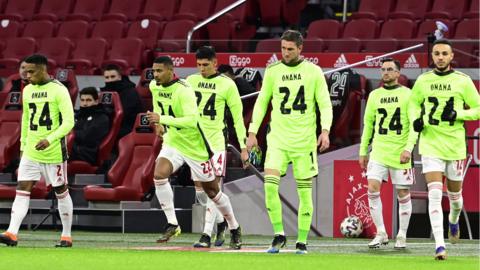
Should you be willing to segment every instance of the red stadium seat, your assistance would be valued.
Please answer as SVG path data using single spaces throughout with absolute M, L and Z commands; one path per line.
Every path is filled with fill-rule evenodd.
M 426 19 L 441 19 L 439 18 L 447 19 L 451 19 L 453 20 L 462 18 L 462 16 L 467 7 L 467 0 L 458 0 L 454 1 L 450 0 L 435 0 L 432 7 L 431 11 L 426 13 L 425 16 Z
M 178 0 L 163 0 L 160 2 L 157 0 L 146 0 L 145 7 L 143 12 L 137 16 L 137 19 L 149 19 L 159 21 L 170 21 L 178 7 Z
M 76 3 L 72 14 L 67 15 L 66 20 L 77 20 L 94 21 L 99 20 L 108 7 L 109 1 L 107 0 L 79 0 L 81 1 L 76 1 Z
M 21 38 L 14 38 L 6 40 L 6 45 L 4 50 L 2 54 L 3 58 L 0 61 L 0 77 L 6 77 L 12 75 L 10 74 L 18 73 L 18 69 L 20 61 L 26 56 L 30 55 L 34 53 L 36 48 L 36 41 L 32 38 L 28 38 L 25 37 Z
M 282 24 L 282 6 L 280 1 L 276 0 L 259 0 L 258 2 L 260 14 L 260 20 L 262 25 L 267 26 L 278 26 Z
M 97 22 L 93 28 L 91 36 L 93 38 L 101 38 L 105 39 L 108 43 L 108 44 L 112 44 L 114 40 L 122 38 L 124 35 L 125 30 L 125 26 L 123 22 L 116 20 L 111 20 L 107 21 L 103 21 Z
M 393 5 L 394 1 L 392 0 L 385 0 L 381 1 L 373 0 L 361 0 L 360 3 L 359 9 L 357 12 L 353 12 L 350 18 L 353 19 L 359 19 L 364 18 L 376 20 L 382 20 L 386 19 Z
M 152 97 L 151 92 L 149 88 L 149 84 L 150 82 L 153 78 L 153 73 L 151 68 L 147 68 L 143 70 L 141 74 L 140 79 L 136 87 L 136 90 L 138 93 L 146 110 L 152 111 L 153 110 Z
M 180 52 L 185 50 L 187 36 L 188 32 L 192 29 L 195 24 L 192 20 L 176 20 L 175 21 L 171 21 L 167 23 L 162 34 L 162 38 L 158 41 L 157 45 L 157 49 L 161 51 L 174 52 Z
M 416 23 L 408 19 L 395 19 L 387 21 L 383 24 L 379 37 L 382 39 L 383 38 L 408 39 L 411 39 L 415 33 L 416 27 Z
M 373 20 L 369 19 L 357 19 L 359 20 L 354 20 L 347 23 L 344 29 L 342 37 L 347 38 L 372 39 L 377 37 L 378 30 L 379 28 L 377 22 Z
M 64 67 L 66 63 L 70 56 L 71 49 L 73 45 L 71 41 L 67 38 L 45 38 L 41 40 L 39 47 L 37 52 L 44 55 L 48 58 L 49 65 L 49 69 L 60 67 Z
M 363 44 L 363 51 L 373 53 L 371 52 L 385 53 L 394 51 L 398 49 L 399 43 L 398 45 L 398 40 L 394 39 L 380 39 L 376 40 L 366 40 L 362 42 Z
M 54 71 L 53 76 L 54 78 L 59 81 L 69 90 L 69 94 L 73 104 L 75 104 L 78 96 L 79 89 L 75 72 L 70 69 L 58 68 Z
M 214 0 L 205 0 L 201 1 L 195 0 L 182 0 L 178 12 L 171 18 L 174 20 L 185 20 L 200 21 L 207 18 L 211 13 L 213 9 Z
M 458 23 L 455 34 L 455 39 L 479 39 L 479 25 L 480 21 L 477 17 L 477 19 L 470 19 L 462 20 L 462 21 Z
M 326 41 L 325 41 L 322 39 L 305 39 L 303 42 L 303 47 L 302 52 L 306 52 L 313 53 L 323 52 L 326 46 Z
M 141 69 L 142 54 L 144 50 L 144 45 L 141 39 L 135 38 L 126 38 L 124 39 L 118 39 L 113 42 L 112 48 L 109 52 L 108 58 L 101 64 L 104 66 L 110 64 L 115 64 L 121 67 L 125 74 L 139 74 Z
M 464 13 L 463 18 L 470 18 L 474 19 L 475 18 L 479 18 L 480 15 L 479 14 L 480 6 L 479 8 L 480 2 L 480 0 L 472 0 L 470 6 L 470 7 L 467 12 Z
M 32 199 L 47 199 L 49 195 L 51 188 L 51 186 L 46 187 L 46 183 L 43 177 L 41 177 L 41 178 L 34 186 L 31 192 L 30 197 Z M 16 195 L 16 186 L 13 186 L 0 184 L 0 200 L 14 200 Z
M 21 121 L 22 115 L 22 100 L 20 92 L 13 92 L 8 94 L 5 104 L 3 104 L 0 114 L 0 172 L 13 161 L 19 158 L 20 144 Z
M 430 0 L 402 0 L 397 2 L 396 9 L 387 15 L 391 19 L 404 18 L 414 20 L 422 20 L 429 7 Z
M 352 38 L 348 38 L 350 39 L 344 39 L 330 40 L 326 41 L 328 45 L 327 44 L 326 52 L 339 52 L 343 53 L 348 52 L 360 52 L 361 48 L 361 41 L 358 39 Z
M 68 175 L 74 175 L 79 173 L 94 174 L 103 163 L 104 161 L 109 159 L 110 155 L 115 144 L 116 140 L 123 118 L 123 110 L 119 95 L 115 92 L 101 92 L 99 98 L 100 102 L 108 109 L 112 111 L 111 118 L 111 127 L 109 132 L 102 141 L 99 147 L 96 164 L 92 166 L 92 165 L 87 162 L 83 161 L 75 160 L 68 163 Z M 73 136 L 69 136 L 69 145 L 72 145 L 73 140 Z
M 164 24 L 157 21 L 151 20 L 146 21 L 138 21 L 132 22 L 128 30 L 127 35 L 128 38 L 138 38 L 143 41 L 146 48 L 150 49 L 154 49 L 158 40 L 162 30 L 163 30 Z
M 282 0 L 281 4 L 282 6 L 282 17 L 285 24 L 290 25 L 298 25 L 300 18 L 301 11 L 306 7 L 307 1 L 305 0 Z
M 265 39 L 261 40 L 257 43 L 255 52 L 280 52 L 281 45 L 281 41 L 278 39 Z
M 102 16 L 102 20 L 119 20 L 125 22 L 134 20 L 138 15 L 140 13 L 144 3 L 144 0 L 112 0 L 109 11 Z
M 4 11 L 4 10 L 8 1 L 9 0 L 0 0 L 0 13 L 2 13 L 3 15 Z
M 92 75 L 98 73 L 101 65 L 105 58 L 108 46 L 107 42 L 103 39 L 93 38 L 91 39 L 85 39 L 79 40 L 70 60 L 67 60 L 66 65 L 67 69 L 68 68 L 74 69 L 77 75 Z
M 17 21 L 30 20 L 35 12 L 36 12 L 40 2 L 39 0 L 10 0 L 7 4 L 4 13 L 0 15 L 0 20 L 5 19 L 15 20 Z
M 437 28 L 436 23 L 437 20 L 425 20 L 419 25 L 417 33 L 416 38 L 421 39 L 426 39 L 427 35 L 431 33 L 433 34 Z M 445 19 L 441 19 L 443 20 L 438 20 L 448 26 L 449 31 L 445 34 L 446 38 L 452 38 L 455 29 L 455 25 L 452 21 Z
M 0 94 L 5 94 L 4 96 L 0 96 L 0 98 L 3 98 L 3 100 L 6 100 L 6 97 L 9 92 L 10 92 L 12 87 L 13 87 L 12 82 L 20 79 L 20 76 L 18 72 L 15 73 L 9 76 L 8 77 L 5 82 L 4 85 L 3 89 L 0 92 Z M 26 84 L 22 83 L 20 86 L 21 90 L 23 90 L 23 89 Z M 0 102 L 0 108 L 2 107 L 3 103 L 4 102 Z
M 84 188 L 84 195 L 86 200 L 91 201 L 140 201 L 153 185 L 153 175 L 155 160 L 160 150 L 161 142 L 155 134 L 152 128 L 147 124 L 141 125 L 140 120 L 146 114 L 138 114 L 135 126 L 135 131 L 128 134 L 119 141 L 119 155 L 109 172 L 107 177 L 109 182 L 112 184 L 113 188 L 104 188 L 97 186 L 88 186 Z
M 8 20 L 4 20 L 0 21 L 0 40 L 4 41 L 10 38 L 13 38 L 18 37 L 22 29 L 22 27 L 20 23 L 16 21 Z
M 336 39 L 340 38 L 341 33 L 342 29 L 342 24 L 338 21 L 336 20 L 326 19 L 324 20 L 319 20 L 311 22 L 307 30 L 307 38 L 310 39 L 318 38 L 323 39 Z
M 256 29 L 255 25 L 252 25 L 247 22 L 252 17 L 251 12 L 251 2 L 246 1 L 246 3 L 236 7 L 234 10 L 219 17 L 216 22 L 211 23 L 207 25 L 208 35 L 210 40 L 210 44 L 215 47 L 216 51 L 219 52 L 223 51 L 228 52 L 232 50 L 236 50 L 240 51 L 244 48 L 246 44 L 242 44 L 242 42 L 232 42 L 232 40 L 250 40 L 256 33 Z M 216 13 L 236 1 L 234 0 L 218 0 L 216 4 L 214 11 Z
M 57 37 L 64 37 L 70 39 L 74 44 L 75 45 L 79 40 L 87 38 L 89 33 L 90 27 L 89 23 L 86 21 L 79 20 L 75 20 L 73 21 L 66 21 L 59 24 L 58 32 L 57 33 Z
M 38 41 L 44 38 L 46 38 L 53 37 L 55 30 L 55 24 L 50 21 L 44 20 L 42 21 L 31 21 L 26 23 L 25 26 L 22 36 L 25 37 L 30 37 L 35 39 Z
M 53 21 L 64 20 L 67 15 L 72 11 L 74 0 L 42 0 L 39 12 L 33 15 L 33 20 L 48 20 Z

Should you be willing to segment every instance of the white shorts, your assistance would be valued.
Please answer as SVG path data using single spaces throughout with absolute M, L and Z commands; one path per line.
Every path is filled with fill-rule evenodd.
M 395 169 L 373 160 L 369 160 L 367 168 L 367 179 L 382 181 L 388 181 L 389 173 L 393 184 L 398 187 L 407 186 L 412 186 L 415 182 L 415 176 L 413 168 L 405 169 Z
M 173 168 L 173 172 L 177 171 L 179 167 L 186 163 L 190 168 L 193 181 L 207 182 L 214 181 L 215 177 L 211 163 L 211 161 L 209 160 L 202 162 L 193 160 L 187 157 L 183 156 L 180 152 L 173 148 L 167 146 L 163 146 L 157 158 L 157 161 L 161 157 L 165 158 L 171 162 Z
M 59 163 L 42 163 L 30 160 L 22 156 L 19 166 L 18 173 L 18 181 L 39 181 L 42 176 L 44 177 L 47 186 L 52 185 L 53 187 L 57 187 L 62 186 L 68 184 L 67 175 L 67 162 Z
M 220 151 L 215 153 L 214 153 L 212 158 L 210 159 L 214 170 L 215 176 L 220 177 L 224 177 L 225 175 L 225 170 L 227 161 L 226 158 L 226 151 Z
M 463 181 L 464 172 L 466 163 L 466 160 L 443 160 L 439 158 L 428 157 L 426 156 L 422 156 L 423 173 L 434 172 L 441 172 L 445 175 L 447 179 L 454 181 Z

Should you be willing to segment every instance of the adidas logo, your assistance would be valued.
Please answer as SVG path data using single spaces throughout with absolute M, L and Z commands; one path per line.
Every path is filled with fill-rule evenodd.
M 267 62 L 267 66 L 268 65 L 272 64 L 278 61 L 278 58 L 276 54 L 273 54 L 269 59 Z
M 343 55 L 345 54 L 341 54 L 337 60 L 335 61 L 334 66 L 335 68 L 347 66 L 348 64 L 348 63 L 345 56 Z
M 404 64 L 404 68 L 419 68 L 419 65 L 414 55 L 415 54 L 411 54 L 405 62 Z

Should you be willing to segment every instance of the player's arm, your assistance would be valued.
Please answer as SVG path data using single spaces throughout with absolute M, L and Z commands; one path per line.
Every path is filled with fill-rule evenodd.
M 192 89 L 186 88 L 179 91 L 178 95 L 174 103 L 179 103 L 176 105 L 181 107 L 183 114 L 181 117 L 177 117 L 168 115 L 160 115 L 160 124 L 173 127 L 180 128 L 196 128 L 198 121 L 198 110 L 194 93 Z
M 469 109 L 465 110 L 466 109 L 461 109 L 457 111 L 457 119 L 462 120 L 479 120 L 480 118 L 480 96 L 475 86 L 471 80 L 469 78 L 467 85 L 468 86 L 464 89 L 463 96 L 464 102 L 468 105 Z
M 421 132 L 423 128 L 424 124 L 423 120 L 422 105 L 424 101 L 424 97 L 422 91 L 423 86 L 421 77 L 419 77 L 413 86 L 411 95 L 409 100 L 408 107 L 408 111 L 407 111 L 410 124 L 415 132 Z
M 371 139 L 373 135 L 375 118 L 375 106 L 374 102 L 375 92 L 372 92 L 369 98 L 368 98 L 363 121 L 364 125 L 362 133 L 359 152 L 359 156 L 362 157 L 367 157 L 368 155 L 368 147 L 370 143 Z
M 20 152 L 23 152 L 25 148 L 27 140 L 27 134 L 29 127 L 29 122 L 30 124 L 29 117 L 29 105 L 24 102 L 26 93 L 24 91 L 24 95 L 22 95 L 22 117 L 21 128 L 20 147 Z
M 243 115 L 243 106 L 239 94 L 238 90 L 235 84 L 233 82 L 227 91 L 226 98 L 226 103 L 230 110 L 233 120 L 234 126 L 239 144 L 241 149 L 245 149 L 246 129 L 244 124 Z
M 62 121 L 61 125 L 53 132 L 49 135 L 48 135 L 46 139 L 50 144 L 55 141 L 66 136 L 70 132 L 74 126 L 75 121 L 74 120 L 74 112 L 72 103 L 67 89 L 63 88 L 61 91 L 57 91 L 56 98 L 56 103 L 59 109 L 60 114 L 61 112 Z
M 419 117 L 417 111 L 415 110 L 410 110 L 407 105 L 407 115 L 409 125 L 408 128 L 408 137 L 406 145 L 404 149 L 405 151 L 412 152 L 418 138 L 418 133 L 414 128 L 413 124 L 412 124 L 415 119 Z M 413 95 L 410 95 L 408 104 L 410 104 L 410 100 L 412 96 Z
M 265 69 L 265 75 L 262 87 L 255 103 L 253 111 L 252 118 L 251 122 L 249 126 L 248 132 L 256 135 L 258 131 L 266 113 L 270 100 L 272 96 L 273 86 L 273 81 L 272 81 L 269 68 Z
M 317 78 L 317 83 L 315 91 L 315 98 L 319 108 L 321 116 L 321 121 L 322 131 L 326 131 L 329 132 L 332 124 L 333 118 L 333 114 L 332 105 L 329 92 L 327 83 L 324 75 L 320 68 L 318 68 L 320 71 Z

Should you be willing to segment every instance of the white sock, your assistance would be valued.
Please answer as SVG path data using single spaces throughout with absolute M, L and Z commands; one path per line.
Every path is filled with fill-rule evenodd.
M 386 233 L 386 231 L 384 225 L 382 209 L 382 204 L 380 196 L 380 192 L 372 192 L 368 191 L 368 198 L 370 213 L 377 230 L 377 233 Z
M 17 190 L 15 198 L 12 206 L 11 213 L 11 218 L 9 226 L 7 230 L 7 232 L 17 235 L 22 222 L 26 215 L 28 211 L 29 207 L 30 196 L 30 192 L 21 190 Z
M 441 246 L 445 247 L 445 245 L 443 233 L 444 233 L 443 226 L 443 214 L 441 205 L 443 184 L 440 182 L 433 182 L 428 184 L 428 200 L 429 198 L 428 208 L 431 225 L 436 244 L 436 248 Z
M 463 201 L 462 190 L 458 191 L 460 192 L 452 192 L 448 191 L 448 194 L 450 205 L 449 222 L 452 224 L 457 224 L 459 220 L 459 217 L 462 210 L 463 205 Z
M 208 199 L 206 207 L 205 217 L 205 221 L 203 233 L 208 235 L 211 236 L 215 222 L 217 214 L 217 208 L 212 200 Z
M 154 179 L 155 189 L 156 189 L 155 193 L 160 204 L 161 208 L 164 212 L 166 216 L 168 223 L 174 225 L 178 225 L 178 222 L 176 216 L 173 199 L 173 191 L 168 179 L 160 179 L 158 180 Z
M 397 197 L 399 202 L 399 227 L 398 236 L 405 237 L 406 239 L 406 236 L 412 211 L 412 207 L 410 194 L 409 194 L 404 197 Z
M 62 237 L 71 237 L 71 231 L 73 216 L 73 205 L 71 197 L 68 190 L 67 189 L 64 193 L 60 194 L 56 194 L 56 195 L 58 202 L 58 209 L 59 211 L 62 224 Z
M 209 199 L 207 194 L 201 188 L 201 190 L 196 187 L 195 186 L 196 192 L 196 196 L 197 200 L 202 206 L 206 206 L 207 204 L 207 200 Z
M 218 192 L 218 193 L 212 200 L 216 205 L 219 211 L 220 211 L 227 222 L 230 230 L 239 228 L 239 225 L 234 215 L 232 206 L 228 196 L 221 191 Z
M 225 221 L 225 220 L 222 214 L 214 204 L 215 214 L 215 223 L 221 223 Z

